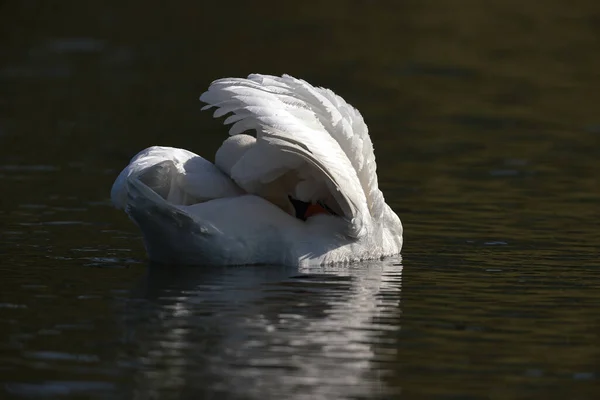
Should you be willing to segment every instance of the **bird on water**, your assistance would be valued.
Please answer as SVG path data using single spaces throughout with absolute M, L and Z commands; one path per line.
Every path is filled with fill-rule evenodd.
M 214 164 L 188 150 L 154 145 L 136 154 L 117 178 L 111 190 L 111 198 L 115 207 L 124 210 L 140 229 L 149 258 L 155 262 L 203 265 L 279 264 L 297 266 L 355 262 L 400 254 L 403 242 L 403 229 L 400 219 L 386 202 L 378 186 L 374 151 L 367 127 L 360 113 L 334 92 L 288 75 L 276 76 L 252 74 L 245 78 L 226 78 L 215 80 L 199 99 L 206 104 L 202 110 L 215 108 L 214 117 L 229 115 L 223 124 L 231 124 L 228 137 L 217 151 Z

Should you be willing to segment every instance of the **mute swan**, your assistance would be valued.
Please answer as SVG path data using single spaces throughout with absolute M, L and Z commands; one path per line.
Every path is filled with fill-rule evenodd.
M 399 254 L 403 243 L 403 229 L 400 219 L 386 203 L 378 187 L 375 158 L 367 127 L 358 111 L 333 92 L 287 75 L 281 77 L 252 74 L 246 78 L 225 78 L 214 81 L 199 99 L 206 104 L 203 110 L 215 107 L 214 118 L 232 113 L 223 123 L 232 124 L 229 137 L 217 151 L 214 164 L 187 150 L 167 147 L 151 147 L 138 153 L 116 179 L 111 191 L 111 200 L 116 207 L 125 211 L 141 230 L 149 259 L 159 262 L 230 265 L 253 264 L 282 264 L 296 266 L 359 261 Z M 256 136 L 247 135 L 245 131 L 256 131 Z

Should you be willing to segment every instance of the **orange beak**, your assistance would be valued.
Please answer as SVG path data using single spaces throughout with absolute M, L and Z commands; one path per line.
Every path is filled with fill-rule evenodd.
M 307 208 L 304 217 L 306 219 L 314 215 L 321 214 L 329 214 L 329 213 L 325 208 L 318 204 L 310 204 Z

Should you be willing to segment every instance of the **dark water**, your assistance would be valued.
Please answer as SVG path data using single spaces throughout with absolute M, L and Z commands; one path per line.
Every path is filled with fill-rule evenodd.
M 600 283 L 599 273 L 600 215 L 600 8 L 595 1 L 556 2 L 466 1 L 458 4 L 441 1 L 264 3 L 178 2 L 176 6 L 157 2 L 5 2 L 0 10 L 0 397 L 137 399 L 270 398 L 594 399 L 600 391 Z M 290 73 L 335 90 L 363 112 L 375 143 L 382 189 L 406 226 L 403 259 L 339 268 L 292 269 L 280 267 L 189 268 L 148 265 L 136 227 L 107 202 L 112 180 L 133 154 L 152 143 L 184 147 L 211 158 L 226 131 L 201 110 L 197 98 L 211 80 L 224 76 L 243 76 L 250 72 Z

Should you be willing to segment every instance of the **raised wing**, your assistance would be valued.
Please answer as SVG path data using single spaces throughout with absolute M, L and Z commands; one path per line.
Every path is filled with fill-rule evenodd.
M 215 117 L 234 113 L 225 120 L 225 124 L 233 123 L 229 134 L 234 135 L 250 130 L 257 131 L 257 146 L 246 154 L 232 169 L 232 177 L 241 186 L 279 179 L 292 172 L 297 173 L 300 182 L 295 189 L 301 192 L 326 188 L 338 204 L 349 224 L 348 234 L 355 237 L 366 234 L 371 218 L 378 215 L 383 198 L 377 186 L 376 168 L 371 141 L 360 113 L 328 89 L 315 88 L 306 82 L 286 75 L 278 77 L 253 74 L 246 79 L 236 78 L 221 79 L 212 83 L 207 92 L 203 93 L 200 99 L 208 104 L 204 109 L 216 106 Z

